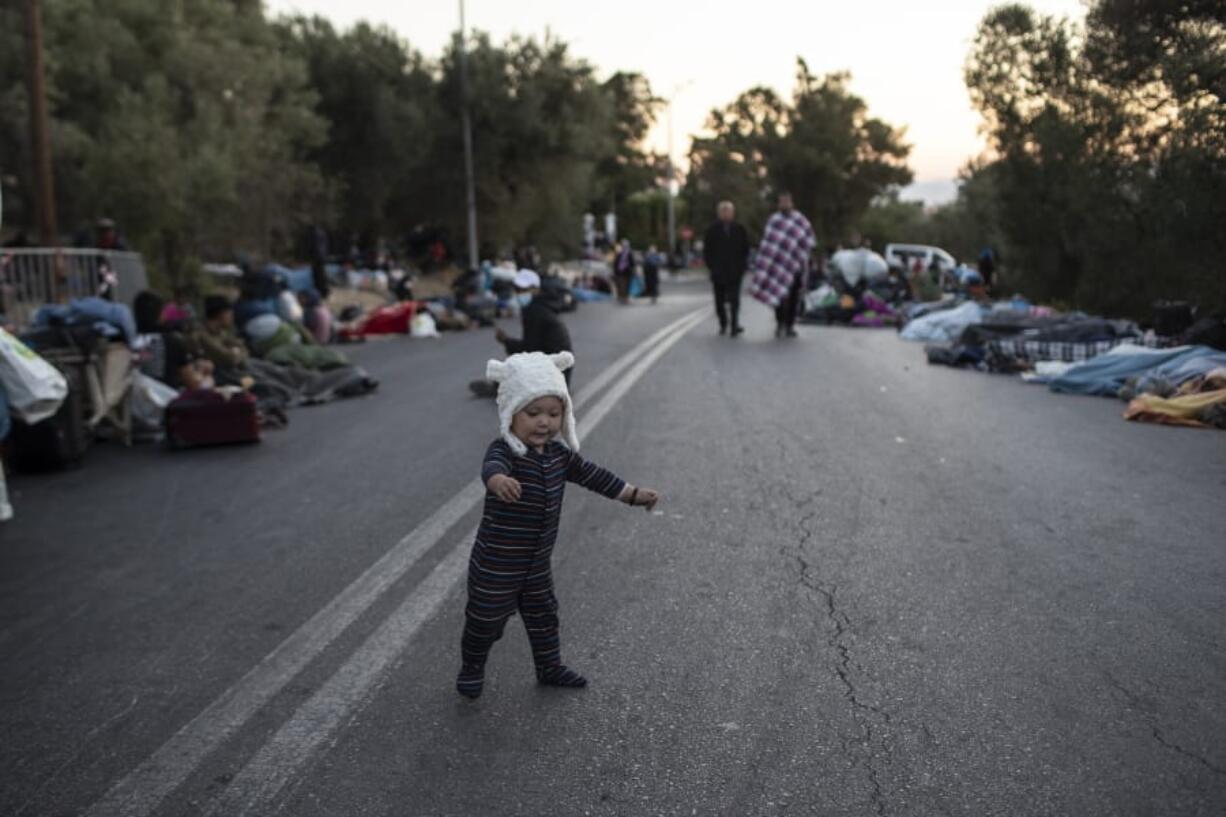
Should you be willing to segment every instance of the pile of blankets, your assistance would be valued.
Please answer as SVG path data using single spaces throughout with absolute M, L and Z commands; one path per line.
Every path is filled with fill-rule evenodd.
M 1123 416 L 1130 420 L 1196 427 L 1214 427 L 1226 430 L 1226 368 L 1218 367 L 1205 374 L 1191 378 L 1169 393 L 1154 391 L 1144 393 L 1132 398 Z
M 846 293 L 841 294 L 828 284 L 824 284 L 806 295 L 801 320 L 808 323 L 839 324 L 867 327 L 896 326 L 901 322 L 901 317 L 897 310 L 875 291 L 867 290 L 857 295 Z
M 1198 330 L 1213 345 L 1144 332 L 1132 321 L 1103 319 L 1079 313 L 1062 314 L 1016 301 L 984 305 L 972 301 L 923 304 L 923 313 L 915 314 L 899 334 L 903 339 L 929 342 L 925 349 L 929 363 L 1007 373 L 1020 373 L 1029 382 L 1047 384 L 1052 392 L 1117 397 L 1129 401 L 1125 419 L 1186 426 L 1226 428 L 1226 349 L 1219 348 L 1218 336 Z
M 1069 366 L 1044 378 L 1053 392 L 1117 397 L 1131 401 L 1124 415 L 1127 419 L 1189 426 L 1226 428 L 1226 352 L 1202 345 L 1155 349 L 1131 345 L 1121 345 L 1091 360 Z
M 968 327 L 981 323 L 992 310 L 974 301 L 945 300 L 918 305 L 923 311 L 916 310 L 908 312 L 909 319 L 899 336 L 907 341 L 946 343 L 956 341 Z
M 925 347 L 929 362 L 955 366 L 974 366 L 988 371 L 1008 373 L 1028 372 L 1040 363 L 1056 362 L 1071 363 L 1090 360 L 1122 344 L 1158 347 L 1171 344 L 1170 340 L 1145 333 L 1132 321 L 1102 319 L 1080 313 L 1063 314 L 1015 300 L 986 306 L 972 301 L 933 310 L 909 322 L 900 334 L 904 340 L 937 341 Z
M 88 326 L 103 337 L 124 342 L 131 345 L 138 335 L 132 311 L 126 305 L 91 296 L 72 300 L 67 304 L 51 304 L 43 306 L 35 314 L 32 325 L 36 328 L 55 326 Z

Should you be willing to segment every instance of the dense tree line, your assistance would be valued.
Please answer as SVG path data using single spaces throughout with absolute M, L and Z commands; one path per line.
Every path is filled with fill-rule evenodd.
M 866 103 L 848 90 L 850 75 L 844 72 L 815 77 L 803 60 L 798 60 L 795 86 L 790 100 L 786 100 L 767 87 L 752 87 L 723 108 L 712 111 L 705 126 L 711 135 L 695 138 L 690 153 L 690 169 L 684 194 L 696 218 L 713 217 L 716 202 L 726 199 L 736 203 L 742 219 L 756 232 L 772 210 L 776 193 L 791 191 L 797 207 L 808 215 L 820 240 L 830 246 L 849 239 L 874 200 L 910 182 L 913 175 L 905 162 L 910 150 L 900 130 L 868 114 Z
M 911 179 L 903 131 L 871 115 L 843 72 L 816 77 L 800 59 L 791 98 L 755 86 L 714 112 L 692 146 L 677 222 L 703 225 L 719 199 L 733 199 L 751 228 L 761 227 L 777 191 L 789 189 L 827 247 L 858 239 L 935 242 L 967 260 L 992 245 L 1003 259 L 1006 284 L 1033 297 L 1107 313 L 1143 316 L 1155 298 L 1193 297 L 1208 309 L 1226 309 L 1226 8 L 1212 0 L 1093 0 L 1083 26 L 1012 4 L 992 10 L 981 22 L 966 62 L 965 80 L 989 140 L 989 153 L 963 169 L 957 201 L 932 213 L 897 196 Z M 229 258 L 240 252 L 283 258 L 301 254 L 298 240 L 309 223 L 328 227 L 336 249 L 398 240 L 415 224 L 435 226 L 462 249 L 465 221 L 457 40 L 436 60 L 427 59 L 391 30 L 362 24 L 341 32 L 321 18 L 268 19 L 259 0 L 60 0 L 43 4 L 58 209 L 64 234 L 102 215 L 114 217 L 154 267 L 176 277 L 200 258 Z M 635 243 L 664 242 L 666 162 L 642 147 L 660 105 L 644 76 L 622 72 L 603 79 L 557 39 L 514 38 L 500 45 L 477 33 L 467 42 L 482 255 L 492 255 L 529 242 L 553 257 L 578 251 L 580 214 L 616 211 Z M 15 4 L 0 5 L 0 173 L 8 225 L 33 223 L 22 17 Z
M 1084 30 L 1015 5 L 998 8 L 982 22 L 965 69 L 973 100 L 983 114 L 998 160 L 986 169 L 996 190 L 999 225 L 1020 281 L 1038 297 L 1058 298 L 1104 312 L 1146 315 L 1152 299 L 1194 296 L 1210 309 L 1226 308 L 1226 107 L 1226 7 L 1222 3 L 1148 0 L 1099 0 L 1091 6 Z
M 265 22 L 259 2 L 204 2 L 160 3 L 138 0 L 61 0 L 44 5 L 47 78 L 60 224 L 67 233 L 101 215 L 114 216 L 153 263 L 175 275 L 190 258 L 239 247 L 267 251 L 299 221 L 322 211 L 328 198 L 328 181 L 304 156 L 327 139 L 327 122 L 314 112 L 316 96 L 308 85 L 304 65 L 280 49 L 275 29 Z M 5 206 L 17 205 L 16 217 L 32 222 L 25 88 L 19 63 L 5 65 L 0 125 L 5 173 L 16 177 Z M 22 59 L 24 26 L 10 3 L 1 22 L 5 53 Z
M 867 216 L 869 234 L 901 232 L 944 245 L 960 257 L 974 259 L 975 247 L 996 246 L 1004 261 L 1006 285 L 1033 298 L 1104 313 L 1146 318 L 1155 299 L 1192 299 L 1206 311 L 1226 311 L 1226 31 L 1226 5 L 1208 0 L 1095 0 L 1082 26 L 1014 4 L 993 9 L 981 22 L 964 70 L 972 100 L 983 116 L 991 154 L 964 169 L 958 201 L 931 214 L 897 200 L 882 200 Z
M 58 211 L 64 234 L 103 215 L 113 217 L 154 265 L 175 279 L 200 259 L 230 259 L 240 252 L 284 258 L 295 254 L 306 225 L 324 224 L 344 250 L 355 237 L 361 244 L 395 243 L 418 223 L 441 230 L 462 250 L 465 220 L 457 39 L 438 60 L 428 60 L 392 31 L 363 24 L 342 32 L 320 18 L 267 19 L 259 0 L 58 0 L 43 6 Z M 477 200 L 483 254 L 501 253 L 522 242 L 554 254 L 577 251 L 583 211 L 602 212 L 654 183 L 659 161 L 640 147 L 658 104 L 643 76 L 620 72 L 604 80 L 557 39 L 514 38 L 500 45 L 477 33 L 468 42 L 469 95 L 476 152 Z M 33 223 L 22 13 L 8 3 L 0 11 L 0 177 L 5 185 L 6 223 Z

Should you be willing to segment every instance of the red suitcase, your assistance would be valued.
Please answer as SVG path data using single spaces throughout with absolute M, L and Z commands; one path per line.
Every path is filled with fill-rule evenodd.
M 256 397 L 247 392 L 240 392 L 227 399 L 224 393 L 212 390 L 191 390 L 183 393 L 169 404 L 165 411 L 167 442 L 173 448 L 239 443 L 255 443 L 261 439 Z

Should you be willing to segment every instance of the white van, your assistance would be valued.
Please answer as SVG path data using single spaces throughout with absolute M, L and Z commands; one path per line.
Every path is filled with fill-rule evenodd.
M 916 258 L 920 259 L 924 269 L 928 271 L 935 257 L 942 273 L 952 273 L 957 265 L 956 260 L 947 252 L 940 248 L 926 245 L 904 244 L 892 244 L 885 245 L 884 256 L 890 268 L 898 272 L 908 272 L 913 268 Z

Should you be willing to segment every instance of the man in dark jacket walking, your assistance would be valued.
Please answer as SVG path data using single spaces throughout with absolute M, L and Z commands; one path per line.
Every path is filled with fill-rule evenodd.
M 743 226 L 734 220 L 735 208 L 731 201 L 721 201 L 717 208 L 717 219 L 705 232 L 703 249 L 704 259 L 710 273 L 714 296 L 716 313 L 719 321 L 721 336 L 730 330 L 733 338 L 744 331 L 739 323 L 739 314 L 742 279 L 747 267 L 750 244 L 748 233 Z
M 508 356 L 524 352 L 540 352 L 551 354 L 563 351 L 573 352 L 569 331 L 553 307 L 546 298 L 541 297 L 541 280 L 539 275 L 532 270 L 521 269 L 515 275 L 514 284 L 520 308 L 523 331 L 522 338 L 512 338 L 505 334 L 501 328 L 495 330 L 495 339 L 503 345 Z M 492 381 L 483 379 L 470 382 L 470 389 L 479 396 L 492 397 L 497 396 L 497 384 Z M 574 367 L 565 370 L 564 375 L 569 386 Z

